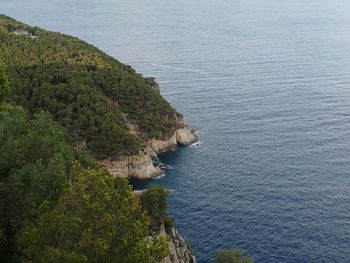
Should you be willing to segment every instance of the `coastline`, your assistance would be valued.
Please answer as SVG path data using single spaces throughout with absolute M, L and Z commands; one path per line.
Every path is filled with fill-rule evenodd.
M 165 140 L 160 140 L 154 139 L 146 141 L 146 147 L 137 155 L 126 156 L 116 160 L 112 160 L 108 159 L 99 161 L 99 164 L 107 170 L 112 175 L 117 178 L 131 178 L 145 180 L 154 178 L 163 174 L 164 170 L 161 166 L 158 157 L 158 153 L 170 151 L 180 145 L 189 146 L 198 141 L 198 137 L 195 132 L 187 123 L 184 119 L 180 120 L 182 127 L 177 129 L 169 139 Z

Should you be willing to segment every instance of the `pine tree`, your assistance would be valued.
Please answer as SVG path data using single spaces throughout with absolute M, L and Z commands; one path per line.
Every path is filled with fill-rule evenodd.
M 7 76 L 5 72 L 6 69 L 4 65 L 0 62 L 0 102 L 3 102 L 5 99 L 8 93 L 9 89 L 9 82 Z

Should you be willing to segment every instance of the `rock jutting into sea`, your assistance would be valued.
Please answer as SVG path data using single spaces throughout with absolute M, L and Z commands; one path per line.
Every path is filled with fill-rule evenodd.
M 196 258 L 188 244 L 185 240 L 178 232 L 174 227 L 169 228 L 165 228 L 163 223 L 160 228 L 160 235 L 166 237 L 168 241 L 169 247 L 169 255 L 165 258 L 163 259 L 162 263 L 195 263 L 197 262 Z
M 146 141 L 146 147 L 143 151 L 136 155 L 127 156 L 114 160 L 108 159 L 100 161 L 100 164 L 107 169 L 110 174 L 116 177 L 143 179 L 148 179 L 156 177 L 164 173 L 160 165 L 157 155 L 160 152 L 164 152 L 173 149 L 179 145 L 189 146 L 190 145 L 198 140 L 198 138 L 194 130 L 190 128 L 186 121 L 182 119 L 178 122 L 181 123 L 181 128 L 177 129 L 171 137 L 166 140 L 160 140 L 154 139 Z

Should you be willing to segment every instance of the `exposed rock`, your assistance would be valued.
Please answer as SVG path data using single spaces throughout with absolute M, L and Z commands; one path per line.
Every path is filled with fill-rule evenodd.
M 176 138 L 177 144 L 185 145 L 189 145 L 197 141 L 198 139 L 197 135 L 195 134 L 194 130 L 190 129 L 190 127 L 188 126 L 184 126 L 186 127 L 177 130 L 176 133 Z
M 170 150 L 176 147 L 177 145 L 176 132 L 167 140 L 159 140 L 153 139 L 146 142 L 147 146 L 157 153 Z
M 132 191 L 134 195 L 139 197 L 143 195 L 147 190 L 148 189 L 145 189 L 141 190 L 134 190 Z
M 160 235 L 167 237 L 169 244 L 169 253 L 167 257 L 163 259 L 162 263 L 197 263 L 196 259 L 194 255 L 191 251 L 189 247 L 188 248 L 184 239 L 183 239 L 173 227 L 169 229 L 166 229 L 163 224 L 162 224 L 160 228 Z
M 175 131 L 174 133 L 169 139 L 165 140 L 159 140 L 153 139 L 146 142 L 147 146 L 157 153 L 166 151 L 170 150 L 174 148 L 178 145 L 183 145 L 187 146 L 190 145 L 198 140 L 198 138 L 194 130 L 193 130 L 188 126 L 184 120 L 181 120 L 183 126 Z
M 160 93 L 160 88 L 158 83 L 156 82 L 154 77 L 145 77 L 146 81 L 150 84 L 152 89 L 153 89 L 158 93 Z
M 146 151 L 137 155 L 129 156 L 122 158 L 118 160 L 103 160 L 99 163 L 108 170 L 110 174 L 116 177 L 132 178 L 143 179 L 147 179 L 155 177 L 160 175 L 164 172 L 159 167 L 155 165 L 151 158 L 151 154 Z
M 147 148 L 142 152 L 136 155 L 124 157 L 117 160 L 106 159 L 98 162 L 104 167 L 115 177 L 133 178 L 142 179 L 149 179 L 163 174 L 163 169 L 157 157 L 157 153 L 167 151 L 172 149 L 179 145 L 189 145 L 198 140 L 198 138 L 194 130 L 191 129 L 183 119 L 179 119 L 179 124 L 181 128 L 175 131 L 173 135 L 168 140 L 158 140 L 154 139 L 146 142 Z

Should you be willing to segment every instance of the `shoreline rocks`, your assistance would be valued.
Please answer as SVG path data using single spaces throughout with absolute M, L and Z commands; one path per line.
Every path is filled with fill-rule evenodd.
M 182 128 L 177 129 L 173 135 L 167 140 L 157 140 L 155 139 L 147 141 L 146 145 L 156 153 L 168 151 L 180 145 L 188 146 L 197 141 L 198 139 L 197 135 L 196 135 L 194 130 L 193 130 L 187 125 L 186 125 Z
M 168 240 L 169 248 L 169 252 L 168 256 L 163 259 L 162 263 L 197 263 L 195 256 L 191 250 L 188 246 L 185 240 L 178 232 L 174 227 L 167 229 L 163 226 L 165 225 L 163 223 L 160 227 L 160 234 L 161 236 L 165 236 Z
M 137 155 L 128 156 L 117 160 L 103 160 L 99 162 L 112 176 L 119 178 L 126 178 L 149 179 L 160 175 L 164 172 L 160 167 L 155 165 L 151 157 L 150 153 L 146 152 L 145 153 L 141 153 Z
M 108 159 L 99 161 L 100 165 L 107 169 L 110 174 L 116 177 L 143 179 L 150 179 L 162 175 L 164 171 L 162 169 L 157 156 L 158 153 L 168 151 L 175 148 L 179 145 L 189 146 L 190 145 L 198 140 L 198 138 L 194 130 L 191 129 L 183 119 L 182 121 L 183 127 L 176 130 L 170 138 L 166 140 L 159 140 L 153 139 L 146 142 L 147 148 L 143 151 L 136 155 L 128 156 L 115 160 L 110 160 Z

